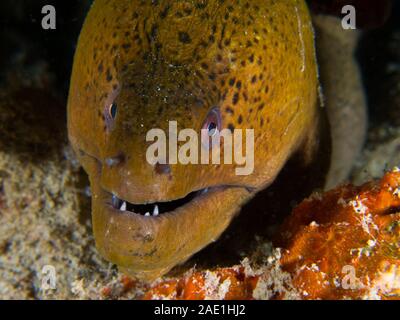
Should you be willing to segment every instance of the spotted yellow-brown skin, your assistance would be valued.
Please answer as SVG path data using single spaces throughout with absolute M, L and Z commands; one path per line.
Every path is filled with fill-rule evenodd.
M 290 156 L 297 151 L 308 153 L 316 146 L 320 110 L 317 105 L 318 82 L 311 20 L 305 2 L 300 0 L 174 1 L 96 0 L 89 13 L 80 36 L 75 57 L 68 104 L 68 125 L 70 141 L 90 179 L 92 191 L 92 214 L 94 234 L 98 250 L 106 258 L 119 266 L 123 271 L 141 278 L 153 278 L 163 274 L 218 238 L 244 203 L 253 197 L 255 193 L 271 184 Z M 220 110 L 223 128 L 236 129 L 254 129 L 254 172 L 249 175 L 235 175 L 235 165 L 223 164 L 195 165 L 171 164 L 168 168 L 150 164 L 146 159 L 146 133 L 153 128 L 168 130 L 168 121 L 177 121 L 178 129 L 189 128 L 199 131 L 212 107 Z M 191 192 L 211 186 L 208 193 L 173 211 L 154 217 L 149 217 L 115 209 L 110 204 L 112 194 L 131 203 L 140 204 L 169 201 L 182 198 Z M 108 112 L 112 102 L 118 106 L 115 119 L 110 119 Z

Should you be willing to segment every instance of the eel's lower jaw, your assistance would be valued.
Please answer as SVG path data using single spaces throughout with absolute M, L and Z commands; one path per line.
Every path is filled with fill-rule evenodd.
M 243 187 L 214 187 L 196 192 L 190 200 L 172 210 L 163 212 L 161 206 L 166 203 L 158 203 L 158 214 L 146 216 L 146 212 L 136 213 L 128 210 L 131 204 L 120 203 L 120 199 L 114 197 L 114 205 L 117 205 L 118 209 L 113 207 L 112 195 L 101 188 L 99 181 L 96 176 L 91 176 L 92 195 L 92 215 L 94 235 L 99 252 L 108 260 L 116 264 L 125 272 L 136 277 L 146 279 L 153 279 L 165 273 L 176 265 L 183 262 L 210 243 L 216 240 L 227 227 L 242 205 L 252 197 L 253 193 Z

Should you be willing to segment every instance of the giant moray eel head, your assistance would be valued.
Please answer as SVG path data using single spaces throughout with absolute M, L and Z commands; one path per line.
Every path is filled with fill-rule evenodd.
M 70 141 L 90 179 L 92 191 L 92 218 L 96 245 L 101 254 L 129 274 L 144 278 L 153 278 L 167 271 L 218 238 L 244 203 L 259 190 L 268 186 L 274 180 L 290 154 L 313 143 L 318 115 L 316 104 L 318 86 L 311 21 L 304 1 L 297 0 L 285 1 L 264 0 L 260 1 L 239 1 L 234 4 L 229 1 L 179 1 L 97 0 L 90 10 L 79 39 L 75 57 L 68 104 L 68 125 Z M 236 175 L 236 164 L 174 164 L 169 158 L 167 164 L 149 163 L 145 155 L 150 143 L 146 141 L 146 135 L 153 127 L 168 131 L 170 121 L 176 121 L 178 129 L 191 128 L 197 132 L 210 126 L 222 129 L 254 129 L 254 169 L 250 175 Z

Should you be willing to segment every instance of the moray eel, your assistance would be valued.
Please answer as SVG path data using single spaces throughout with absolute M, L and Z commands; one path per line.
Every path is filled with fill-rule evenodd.
M 89 12 L 80 35 L 75 55 L 68 104 L 68 126 L 70 142 L 89 177 L 92 191 L 92 218 L 95 241 L 100 253 L 124 272 L 139 278 L 152 279 L 164 274 L 218 238 L 246 202 L 273 182 L 288 159 L 295 153 L 302 154 L 305 163 L 314 157 L 319 144 L 321 110 L 318 106 L 318 75 L 311 18 L 305 1 L 297 0 L 279 1 L 275 0 L 243 1 L 204 0 L 175 1 L 96 0 Z M 179 129 L 190 128 L 199 131 L 211 124 L 219 129 L 254 129 L 254 171 L 248 175 L 236 175 L 233 164 L 150 164 L 146 159 L 147 142 L 146 133 L 155 127 L 168 131 L 168 121 L 176 121 Z

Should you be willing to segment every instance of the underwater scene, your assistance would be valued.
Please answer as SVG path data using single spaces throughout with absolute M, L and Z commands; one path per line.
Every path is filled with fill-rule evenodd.
M 1 0 L 0 11 L 0 299 L 189 300 L 400 300 L 400 1 L 393 0 L 169 0 Z

